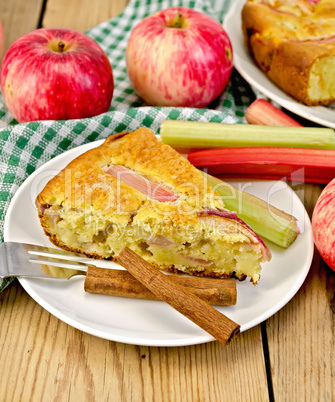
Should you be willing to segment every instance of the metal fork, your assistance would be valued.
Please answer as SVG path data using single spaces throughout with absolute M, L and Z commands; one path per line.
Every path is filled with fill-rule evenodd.
M 58 249 L 23 243 L 11 242 L 5 242 L 0 244 L 0 278 L 12 277 L 41 278 L 68 279 L 76 275 L 86 275 L 87 269 L 90 266 L 106 268 L 122 268 L 117 264 L 107 260 L 99 260 L 86 257 L 80 254 Z

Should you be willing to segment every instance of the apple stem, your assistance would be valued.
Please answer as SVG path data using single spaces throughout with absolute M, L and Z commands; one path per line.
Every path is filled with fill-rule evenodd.
M 65 43 L 61 41 L 58 43 L 59 52 L 63 52 L 64 51 Z
M 182 13 L 181 15 L 180 13 L 176 15 L 174 22 L 174 27 L 176 28 L 180 28 L 182 24 L 181 18 L 182 20 Z
M 177 14 L 167 22 L 166 26 L 172 28 L 179 28 L 181 29 L 186 28 L 187 25 L 184 16 L 180 13 Z

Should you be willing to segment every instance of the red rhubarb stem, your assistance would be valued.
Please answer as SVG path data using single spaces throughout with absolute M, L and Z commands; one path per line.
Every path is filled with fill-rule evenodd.
M 193 152 L 189 153 L 188 158 L 193 165 L 199 168 L 205 169 L 207 173 L 214 175 L 221 175 L 225 177 L 236 177 L 262 179 L 284 179 L 313 183 L 329 183 L 335 176 L 335 150 L 323 149 L 301 148 L 263 147 L 243 147 L 241 148 L 232 148 L 216 149 Z
M 272 126 L 280 126 L 303 127 L 300 123 L 295 120 L 269 102 L 263 99 L 256 99 L 248 108 L 246 114 L 246 119 L 249 124 L 254 124 Z

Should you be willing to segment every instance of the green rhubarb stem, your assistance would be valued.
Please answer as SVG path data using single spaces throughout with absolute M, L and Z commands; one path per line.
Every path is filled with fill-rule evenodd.
M 260 236 L 271 241 L 279 246 L 286 248 L 290 246 L 297 237 L 299 231 L 296 218 L 289 214 L 269 204 L 263 200 L 239 189 L 219 179 L 202 172 L 206 179 L 210 187 L 217 191 L 222 198 L 227 209 L 231 211 L 235 211 L 239 217 L 243 220 Z
M 287 127 L 238 124 L 209 123 L 190 121 L 184 121 L 166 120 L 161 123 L 160 134 L 163 142 L 171 146 L 180 151 L 187 152 L 192 149 L 203 149 L 227 147 L 250 147 L 261 146 L 284 147 L 335 149 L 335 141 L 334 130 L 330 128 L 306 127 Z

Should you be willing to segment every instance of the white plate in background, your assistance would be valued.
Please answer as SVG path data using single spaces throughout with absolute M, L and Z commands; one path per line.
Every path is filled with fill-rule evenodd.
M 335 128 L 335 105 L 327 107 L 321 106 L 307 106 L 300 103 L 288 95 L 273 83 L 257 66 L 251 57 L 245 45 L 241 25 L 241 11 L 246 0 L 234 0 L 228 12 L 224 18 L 223 25 L 230 38 L 233 47 L 234 65 L 236 69 L 246 81 L 257 89 L 269 98 L 288 110 L 304 118 L 324 126 Z

